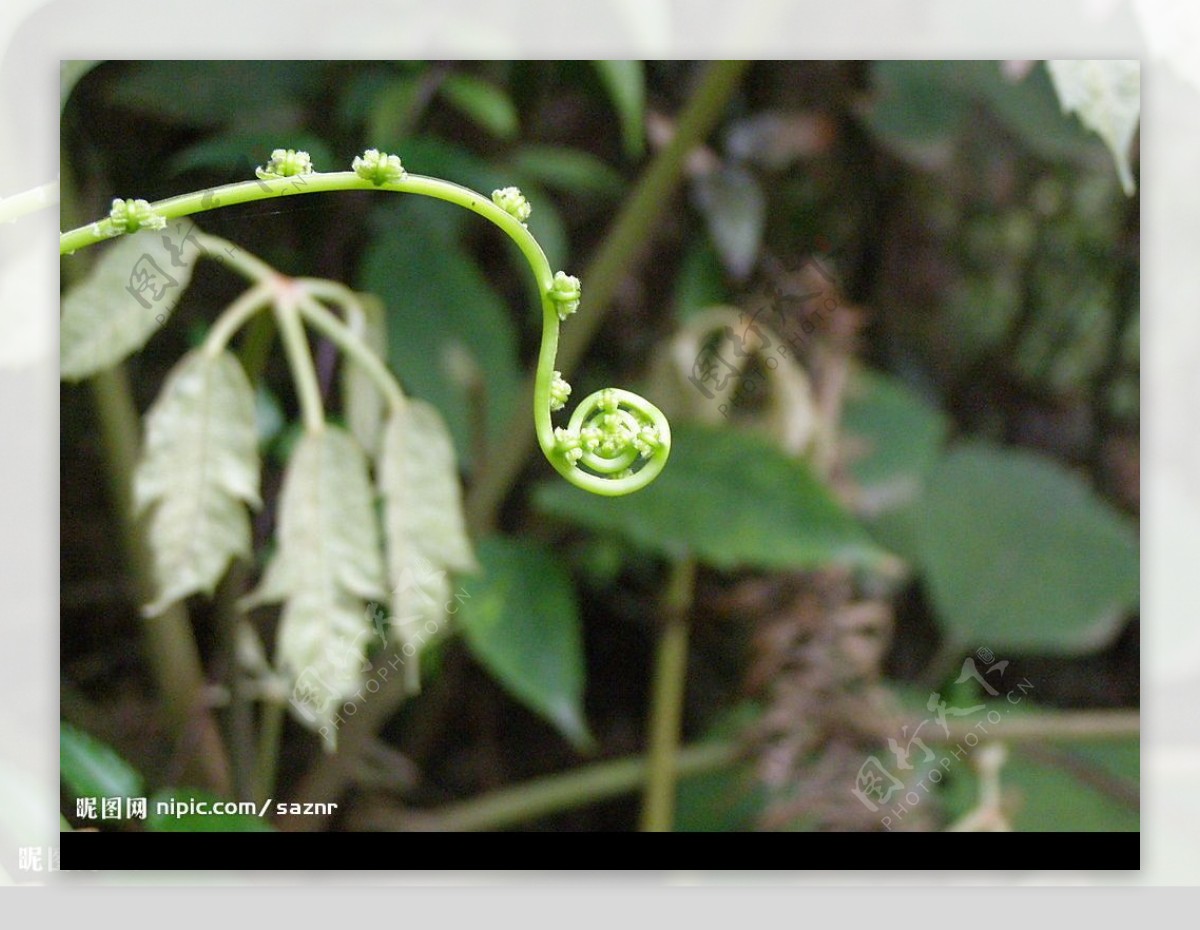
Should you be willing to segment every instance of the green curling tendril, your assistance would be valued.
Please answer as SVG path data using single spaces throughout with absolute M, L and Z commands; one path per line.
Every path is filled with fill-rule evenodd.
M 407 174 L 396 157 L 370 149 L 355 160 L 354 171 L 322 173 L 312 170 L 306 153 L 279 149 L 256 179 L 185 194 L 146 205 L 144 201 L 122 201 L 136 206 L 137 223 L 127 222 L 132 208 L 60 235 L 60 253 L 66 255 L 137 228 L 222 207 L 295 194 L 353 190 L 383 190 L 427 196 L 452 203 L 482 216 L 501 229 L 516 244 L 533 272 L 541 297 L 543 328 L 534 388 L 534 423 L 539 445 L 550 464 L 573 485 L 603 496 L 620 496 L 644 488 L 660 474 L 670 453 L 671 437 L 668 420 L 657 407 L 635 393 L 610 387 L 583 398 L 564 426 L 554 427 L 551 414 L 564 406 L 571 389 L 555 369 L 560 324 L 581 305 L 581 288 L 578 279 L 561 271 L 553 273 L 539 244 L 524 224 L 532 208 L 516 188 L 504 188 L 490 197 L 441 179 Z

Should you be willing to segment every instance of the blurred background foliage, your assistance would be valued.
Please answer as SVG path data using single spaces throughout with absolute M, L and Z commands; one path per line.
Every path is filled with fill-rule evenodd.
M 1139 212 L 1101 139 L 1062 110 L 1044 62 L 896 62 L 754 62 L 710 135 L 686 160 L 680 185 L 647 223 L 636 260 L 620 271 L 602 330 L 571 377 L 579 397 L 606 383 L 634 386 L 673 417 L 673 459 L 653 487 L 626 499 L 599 500 L 564 484 L 532 455 L 492 520 L 474 526 L 482 574 L 455 580 L 466 594 L 453 632 L 426 655 L 427 688 L 385 720 L 340 793 L 342 812 L 326 829 L 400 828 L 491 792 L 518 798 L 525 781 L 642 753 L 654 657 L 673 571 L 694 564 L 683 722 L 685 744 L 733 747 L 721 766 L 682 765 L 676 828 L 881 830 L 880 816 L 850 792 L 872 755 L 894 769 L 888 743 L 931 717 L 931 693 L 962 707 L 998 708 L 1022 679 L 1021 720 L 1138 706 Z M 554 267 L 579 272 L 603 244 L 623 201 L 666 143 L 703 70 L 698 62 L 226 62 L 108 62 L 78 69 L 62 118 L 64 229 L 103 214 L 114 195 L 153 199 L 249 177 L 277 146 L 308 150 L 317 170 L 343 170 L 368 145 L 400 154 L 409 172 L 444 177 L 484 192 L 515 183 L 535 206 L 530 225 Z M 524 383 L 540 337 L 531 281 L 518 254 L 472 215 L 426 199 L 341 192 L 227 208 L 200 217 L 202 229 L 240 244 L 286 273 L 333 278 L 376 296 L 385 308 L 388 360 L 408 392 L 437 406 L 451 428 L 468 497 L 527 405 Z M 181 745 L 162 734 L 142 659 L 134 582 L 110 542 L 113 517 L 88 396 L 62 388 L 62 663 L 64 731 L 64 798 L 87 793 L 67 758 L 123 765 L 155 791 L 179 783 Z M 1016 829 L 1137 830 L 1137 732 L 1058 742 L 1031 726 L 997 770 L 959 760 L 899 829 L 942 829 L 976 811 L 983 781 L 998 774 L 1005 823 Z M 229 275 L 202 265 L 174 317 L 127 366 L 139 410 L 148 407 L 168 369 L 234 295 Z M 299 426 L 281 354 L 269 355 L 256 378 L 267 504 L 255 523 L 257 551 L 267 546 L 281 470 Z M 580 830 L 630 829 L 637 823 L 636 782 L 537 810 L 465 825 Z M 211 604 L 195 601 L 191 622 L 219 709 L 238 699 L 236 650 L 215 631 Z M 279 796 L 311 789 L 326 764 L 311 733 L 287 726 Z M 335 353 L 317 345 L 324 388 L 336 395 Z M 926 769 L 897 772 L 906 787 Z M 255 618 L 269 643 L 270 618 Z

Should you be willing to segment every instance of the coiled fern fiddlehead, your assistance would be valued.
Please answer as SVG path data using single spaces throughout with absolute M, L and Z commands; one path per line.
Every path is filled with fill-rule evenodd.
M 610 497 L 627 494 L 647 486 L 661 472 L 669 456 L 671 441 L 669 422 L 659 409 L 636 393 L 611 387 L 596 392 L 580 402 L 564 426 L 554 427 L 551 415 L 564 407 L 572 389 L 555 369 L 560 324 L 581 305 L 581 288 L 578 279 L 561 271 L 553 273 L 542 249 L 525 225 L 532 208 L 517 188 L 497 189 L 490 198 L 446 180 L 409 174 L 397 156 L 371 149 L 354 159 L 351 172 L 314 172 L 307 153 L 277 148 L 267 165 L 257 170 L 256 179 L 177 196 L 151 204 L 141 200 L 115 200 L 109 217 L 61 234 L 60 253 L 68 254 L 107 239 L 142 229 L 161 229 L 168 220 L 222 207 L 293 194 L 375 189 L 428 196 L 471 210 L 500 228 L 518 247 L 534 275 L 541 298 L 543 325 L 533 397 L 536 436 L 545 457 L 564 478 L 586 491 Z

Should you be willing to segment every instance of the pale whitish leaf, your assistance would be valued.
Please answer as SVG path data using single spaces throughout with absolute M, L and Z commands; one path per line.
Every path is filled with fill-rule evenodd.
M 468 572 L 477 568 L 463 518 L 460 486 L 452 442 L 444 422 L 433 406 L 413 400 L 391 416 L 385 426 L 378 472 L 380 488 L 383 496 L 389 583 L 393 586 L 391 631 L 411 656 L 439 629 L 450 597 L 449 571 Z M 410 673 L 416 671 L 416 661 L 409 664 Z
M 248 606 L 269 602 L 284 602 L 276 653 L 276 665 L 293 682 L 292 706 L 297 715 L 320 734 L 330 750 L 336 745 L 336 718 L 345 700 L 362 688 L 366 649 L 375 628 L 364 600 L 383 599 L 385 585 L 372 492 L 364 453 L 345 431 L 328 425 L 319 434 L 305 434 L 297 444 L 283 480 L 276 533 L 278 547 L 259 587 L 243 602 Z
M 1140 112 L 1140 63 L 1136 60 L 1049 60 L 1047 66 L 1064 111 L 1077 113 L 1084 124 L 1101 136 L 1113 155 L 1123 188 L 1127 194 L 1132 194 L 1135 188 L 1129 158 L 1131 145 L 1138 125 Z
M 376 384 L 354 360 L 348 356 L 343 358 L 342 375 L 342 392 L 346 422 L 355 438 L 370 455 L 377 455 L 382 426 L 385 401 Z M 387 324 L 384 306 L 381 301 L 368 295 L 360 295 L 360 302 L 346 307 L 348 326 L 381 360 L 387 358 Z
M 145 608 L 149 616 L 161 613 L 167 606 L 195 592 L 211 593 L 232 559 L 250 555 L 250 526 L 245 504 L 259 506 L 259 465 L 253 391 L 239 362 L 226 351 L 212 357 L 201 349 L 185 355 L 168 376 L 158 397 L 146 416 L 144 444 L 134 478 L 134 501 L 137 512 L 150 511 L 149 534 L 157 589 L 155 601 Z
M 115 365 L 142 346 L 165 323 L 189 283 L 199 250 L 190 234 L 196 227 L 189 219 L 171 221 L 165 229 L 122 237 L 105 251 L 87 277 L 63 297 L 60 324 L 60 376 L 73 382 Z
M 766 219 L 766 197 L 752 174 L 739 166 L 728 166 L 697 178 L 694 188 L 696 202 L 705 215 L 710 234 L 725 267 L 735 278 L 744 279 L 753 268 L 758 256 Z

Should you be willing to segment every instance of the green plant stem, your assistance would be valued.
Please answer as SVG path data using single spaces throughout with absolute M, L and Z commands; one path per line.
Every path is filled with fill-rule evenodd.
M 399 385 L 381 359 L 367 346 L 365 342 L 331 312 L 313 298 L 312 281 L 299 280 L 295 283 L 302 289 L 297 305 L 301 315 L 310 325 L 328 338 L 336 345 L 372 379 L 392 409 L 401 409 L 407 401 Z
M 284 702 L 274 697 L 269 697 L 263 701 L 261 712 L 256 773 L 257 799 L 260 804 L 273 796 L 277 772 L 280 746 L 285 718 L 286 706 Z
M 311 434 L 320 433 L 324 427 L 324 415 L 319 383 L 309 345 L 296 303 L 291 295 L 275 302 L 274 310 L 299 400 L 305 430 Z
M 56 180 L 5 198 L 0 198 L 0 223 L 11 223 L 24 216 L 54 204 L 59 201 L 59 181 Z
M 223 352 L 233 334 L 253 316 L 271 303 L 273 291 L 269 284 L 261 283 L 244 292 L 218 317 L 205 339 L 204 350 L 211 358 Z
M 221 263 L 250 280 L 254 282 L 282 281 L 287 279 L 265 262 L 227 240 L 213 235 L 198 232 L 193 235 L 205 256 Z
M 719 61 L 711 64 L 680 116 L 674 137 L 656 156 L 625 203 L 582 277 L 587 287 L 584 307 L 564 333 L 556 366 L 567 378 L 575 370 L 603 321 L 610 301 L 639 253 L 650 240 L 652 230 L 682 179 L 686 158 L 717 124 L 749 61 Z M 477 536 L 492 530 L 497 512 L 533 448 L 529 436 L 514 416 L 514 422 L 501 433 L 504 441 L 493 444 L 466 500 L 467 521 Z M 536 390 L 536 377 L 528 390 Z
M 360 190 L 383 190 L 427 196 L 455 204 L 485 218 L 505 232 L 523 254 L 536 280 L 543 319 L 543 334 L 532 394 L 536 438 L 547 460 L 567 480 L 594 493 L 610 496 L 630 493 L 650 483 L 664 468 L 670 449 L 670 427 L 661 411 L 637 395 L 624 391 L 619 392 L 619 403 L 634 414 L 641 425 L 656 427 L 660 440 L 635 472 L 628 467 L 639 456 L 635 453 L 615 467 L 602 467 L 595 453 L 583 460 L 587 468 L 581 468 L 559 443 L 552 423 L 550 401 L 558 343 L 559 307 L 553 290 L 555 278 L 540 246 L 522 222 L 482 194 L 441 179 L 407 175 L 397 180 L 377 183 L 352 172 L 331 172 L 243 182 L 182 195 L 151 204 L 152 211 L 163 220 L 204 212 L 216 208 L 294 194 Z M 271 276 L 282 278 L 261 262 L 219 238 L 200 234 L 197 241 L 206 254 L 262 281 Z M 67 254 L 124 233 L 109 218 L 60 234 L 60 252 Z M 570 421 L 570 429 L 578 434 L 581 418 L 595 407 L 601 395 L 597 392 L 585 400 Z M 636 447 L 632 439 L 627 442 L 629 450 Z
M 541 778 L 427 812 L 381 812 L 362 825 L 364 829 L 439 831 L 481 831 L 509 827 L 635 791 L 647 776 L 648 764 L 643 756 L 595 763 L 561 774 Z M 677 755 L 675 769 L 678 776 L 685 777 L 721 769 L 733 763 L 738 756 L 738 747 L 727 743 L 704 743 L 680 749 Z
M 665 624 L 657 650 L 650 715 L 647 781 L 644 788 L 641 828 L 644 832 L 670 832 L 673 828 L 677 775 L 677 759 L 680 742 L 685 691 L 690 609 L 694 590 L 696 567 L 694 560 L 685 557 L 673 564 L 664 603 Z

